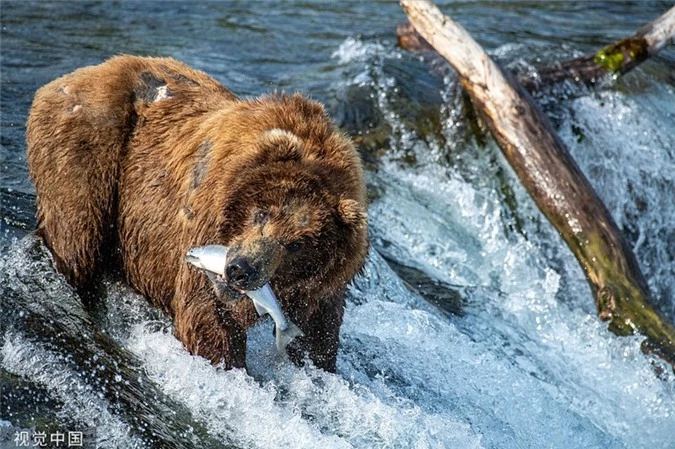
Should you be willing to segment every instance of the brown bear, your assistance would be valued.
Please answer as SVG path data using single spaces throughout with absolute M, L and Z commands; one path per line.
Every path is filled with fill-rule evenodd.
M 27 125 L 27 148 L 30 173 L 37 189 L 38 231 L 52 252 L 58 268 L 77 289 L 86 289 L 99 271 L 118 265 L 131 285 L 174 318 L 175 333 L 189 351 L 228 367 L 245 367 L 246 331 L 258 318 L 251 301 L 237 294 L 270 282 L 286 315 L 305 333 L 287 347 L 292 360 L 301 364 L 305 352 L 318 367 L 334 372 L 346 286 L 362 267 L 368 248 L 366 197 L 361 160 L 349 140 L 336 129 L 321 105 L 300 95 L 269 95 L 254 99 L 242 99 L 205 74 L 172 59 L 118 56 L 96 66 L 81 68 L 42 87 L 35 95 Z M 184 261 L 190 247 L 218 243 L 229 247 L 226 282 L 230 287 L 228 301 L 219 300 L 205 275 Z

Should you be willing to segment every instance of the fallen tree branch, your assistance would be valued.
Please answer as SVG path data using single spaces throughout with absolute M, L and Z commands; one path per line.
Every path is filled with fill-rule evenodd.
M 672 7 L 657 19 L 639 29 L 635 34 L 608 45 L 594 54 L 588 55 L 562 62 L 558 62 L 538 69 L 532 73 L 521 73 L 517 75 L 519 83 L 531 92 L 538 90 L 542 87 L 551 85 L 566 81 L 588 85 L 595 85 L 605 80 L 615 78 L 628 72 L 650 57 L 656 54 L 666 45 L 675 42 L 675 7 Z M 418 52 L 436 53 L 435 49 L 417 32 L 412 24 L 406 23 L 397 25 L 397 37 L 399 46 L 407 50 Z
M 634 256 L 608 211 L 555 132 L 548 119 L 538 108 L 517 82 L 507 77 L 485 52 L 460 25 L 443 15 L 437 7 L 427 0 L 401 0 L 401 4 L 410 21 L 425 40 L 458 71 L 461 84 L 466 89 L 509 163 L 539 208 L 562 236 L 583 268 L 594 295 L 599 317 L 610 322 L 609 329 L 622 336 L 637 331 L 647 337 L 642 350 L 655 353 L 675 367 L 675 329 L 652 305 L 648 288 Z

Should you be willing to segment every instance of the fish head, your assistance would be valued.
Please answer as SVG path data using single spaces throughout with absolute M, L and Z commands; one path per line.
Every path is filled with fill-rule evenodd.
M 189 250 L 187 254 L 186 253 L 185 261 L 199 268 L 204 269 L 199 256 L 195 250 L 194 248 L 190 250 Z
M 209 272 L 217 274 L 222 276 L 224 273 L 224 268 L 226 264 L 228 249 L 227 247 L 220 245 L 213 244 L 211 245 L 201 246 L 190 248 L 186 254 L 185 260 L 196 267 Z

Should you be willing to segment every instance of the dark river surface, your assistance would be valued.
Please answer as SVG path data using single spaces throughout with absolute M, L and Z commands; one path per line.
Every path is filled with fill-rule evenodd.
M 84 447 L 397 448 L 675 448 L 675 376 L 658 361 L 641 354 L 639 337 L 616 338 L 598 319 L 584 275 L 562 240 L 542 216 L 506 164 L 492 139 L 477 132 L 449 68 L 430 64 L 396 47 L 395 26 L 406 18 L 396 1 L 109 2 L 3 0 L 0 6 L 0 249 L 1 314 L 0 319 L 0 448 L 17 447 L 24 435 L 30 440 L 62 434 L 82 432 Z M 173 57 L 206 72 L 243 97 L 275 90 L 300 91 L 324 103 L 338 124 L 355 139 L 368 171 L 369 217 L 373 247 L 365 271 L 350 288 L 336 375 L 287 365 L 275 357 L 269 320 L 249 331 L 248 371 L 224 371 L 188 354 L 172 334 L 170 322 L 116 279 L 104 280 L 99 309 L 84 310 L 78 298 L 54 269 L 42 244 L 29 234 L 34 226 L 35 193 L 25 165 L 25 122 L 35 90 L 60 75 L 121 53 Z M 609 87 L 592 91 L 568 85 L 536 97 L 631 244 L 659 308 L 672 320 L 675 314 L 675 51 L 672 46 Z M 504 66 L 515 72 L 595 51 L 611 41 L 629 35 L 673 6 L 671 2 L 456 1 L 439 3 L 444 12 L 459 22 Z

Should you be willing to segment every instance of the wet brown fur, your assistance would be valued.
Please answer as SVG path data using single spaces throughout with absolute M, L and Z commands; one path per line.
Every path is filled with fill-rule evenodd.
M 193 246 L 219 243 L 258 262 L 265 282 L 269 278 L 285 312 L 307 334 L 289 345 L 289 353 L 297 363 L 306 351 L 317 366 L 334 371 L 346 286 L 362 266 L 368 246 L 364 181 L 360 161 L 349 140 L 338 132 L 320 105 L 300 95 L 271 95 L 244 101 L 206 75 L 172 59 L 118 56 L 96 66 L 83 68 L 45 85 L 36 94 L 27 125 L 28 162 L 38 195 L 38 231 L 53 252 L 58 269 L 79 289 L 87 286 L 101 266 L 116 260 L 110 257 L 116 250 L 128 282 L 174 318 L 176 335 L 190 351 L 228 367 L 245 366 L 246 331 L 258 317 L 248 299 L 229 304 L 218 301 L 205 275 L 183 261 L 187 250 Z

